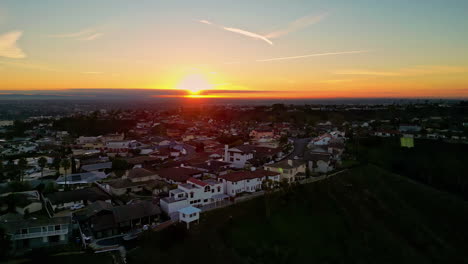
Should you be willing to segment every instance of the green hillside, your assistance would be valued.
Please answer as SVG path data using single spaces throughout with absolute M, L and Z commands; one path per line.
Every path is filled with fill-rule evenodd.
M 271 216 L 266 218 L 265 201 L 263 197 L 231 207 L 203 214 L 201 223 L 187 232 L 183 226 L 172 227 L 160 233 L 154 233 L 142 239 L 140 247 L 129 253 L 128 263 L 311 263 L 462 263 L 468 251 L 466 236 L 468 232 L 468 204 L 453 196 L 387 172 L 374 166 L 368 166 L 347 172 L 322 182 L 299 186 L 291 190 L 276 194 L 268 201 L 271 206 Z

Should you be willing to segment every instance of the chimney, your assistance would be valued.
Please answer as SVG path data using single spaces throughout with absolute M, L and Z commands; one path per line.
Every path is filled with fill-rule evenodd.
M 293 166 L 293 160 L 289 159 L 287 161 L 288 165 Z

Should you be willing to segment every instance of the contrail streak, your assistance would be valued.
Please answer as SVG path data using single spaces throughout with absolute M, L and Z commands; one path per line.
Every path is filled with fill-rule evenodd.
M 260 62 L 265 62 L 283 60 L 288 60 L 304 58 L 311 57 L 328 56 L 333 55 L 352 54 L 365 53 L 369 51 L 361 50 L 359 51 L 351 51 L 337 52 L 321 53 L 304 55 L 296 56 L 284 57 L 265 59 L 260 59 L 255 61 Z

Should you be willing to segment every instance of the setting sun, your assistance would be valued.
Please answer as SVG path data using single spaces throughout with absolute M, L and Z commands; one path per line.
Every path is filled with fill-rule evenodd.
M 213 89 L 213 85 L 209 83 L 209 82 L 205 77 L 200 74 L 192 74 L 183 78 L 181 82 L 177 85 L 177 89 L 185 90 L 189 92 L 191 95 L 195 95 L 201 93 L 199 92 L 207 90 L 211 90 Z

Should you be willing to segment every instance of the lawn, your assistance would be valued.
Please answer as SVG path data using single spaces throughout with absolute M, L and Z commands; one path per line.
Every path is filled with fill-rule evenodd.
M 203 214 L 201 223 L 186 231 L 183 226 L 175 226 L 158 233 L 152 233 L 142 238 L 141 246 L 128 254 L 128 263 L 413 263 L 459 263 L 464 261 L 468 247 L 466 236 L 468 232 L 468 204 L 460 199 L 449 194 L 441 192 L 403 177 L 391 174 L 377 167 L 370 165 L 354 169 L 325 181 L 299 186 L 289 191 L 276 194 L 267 201 L 271 206 L 271 216 L 266 218 L 265 201 L 263 197 L 222 209 Z

